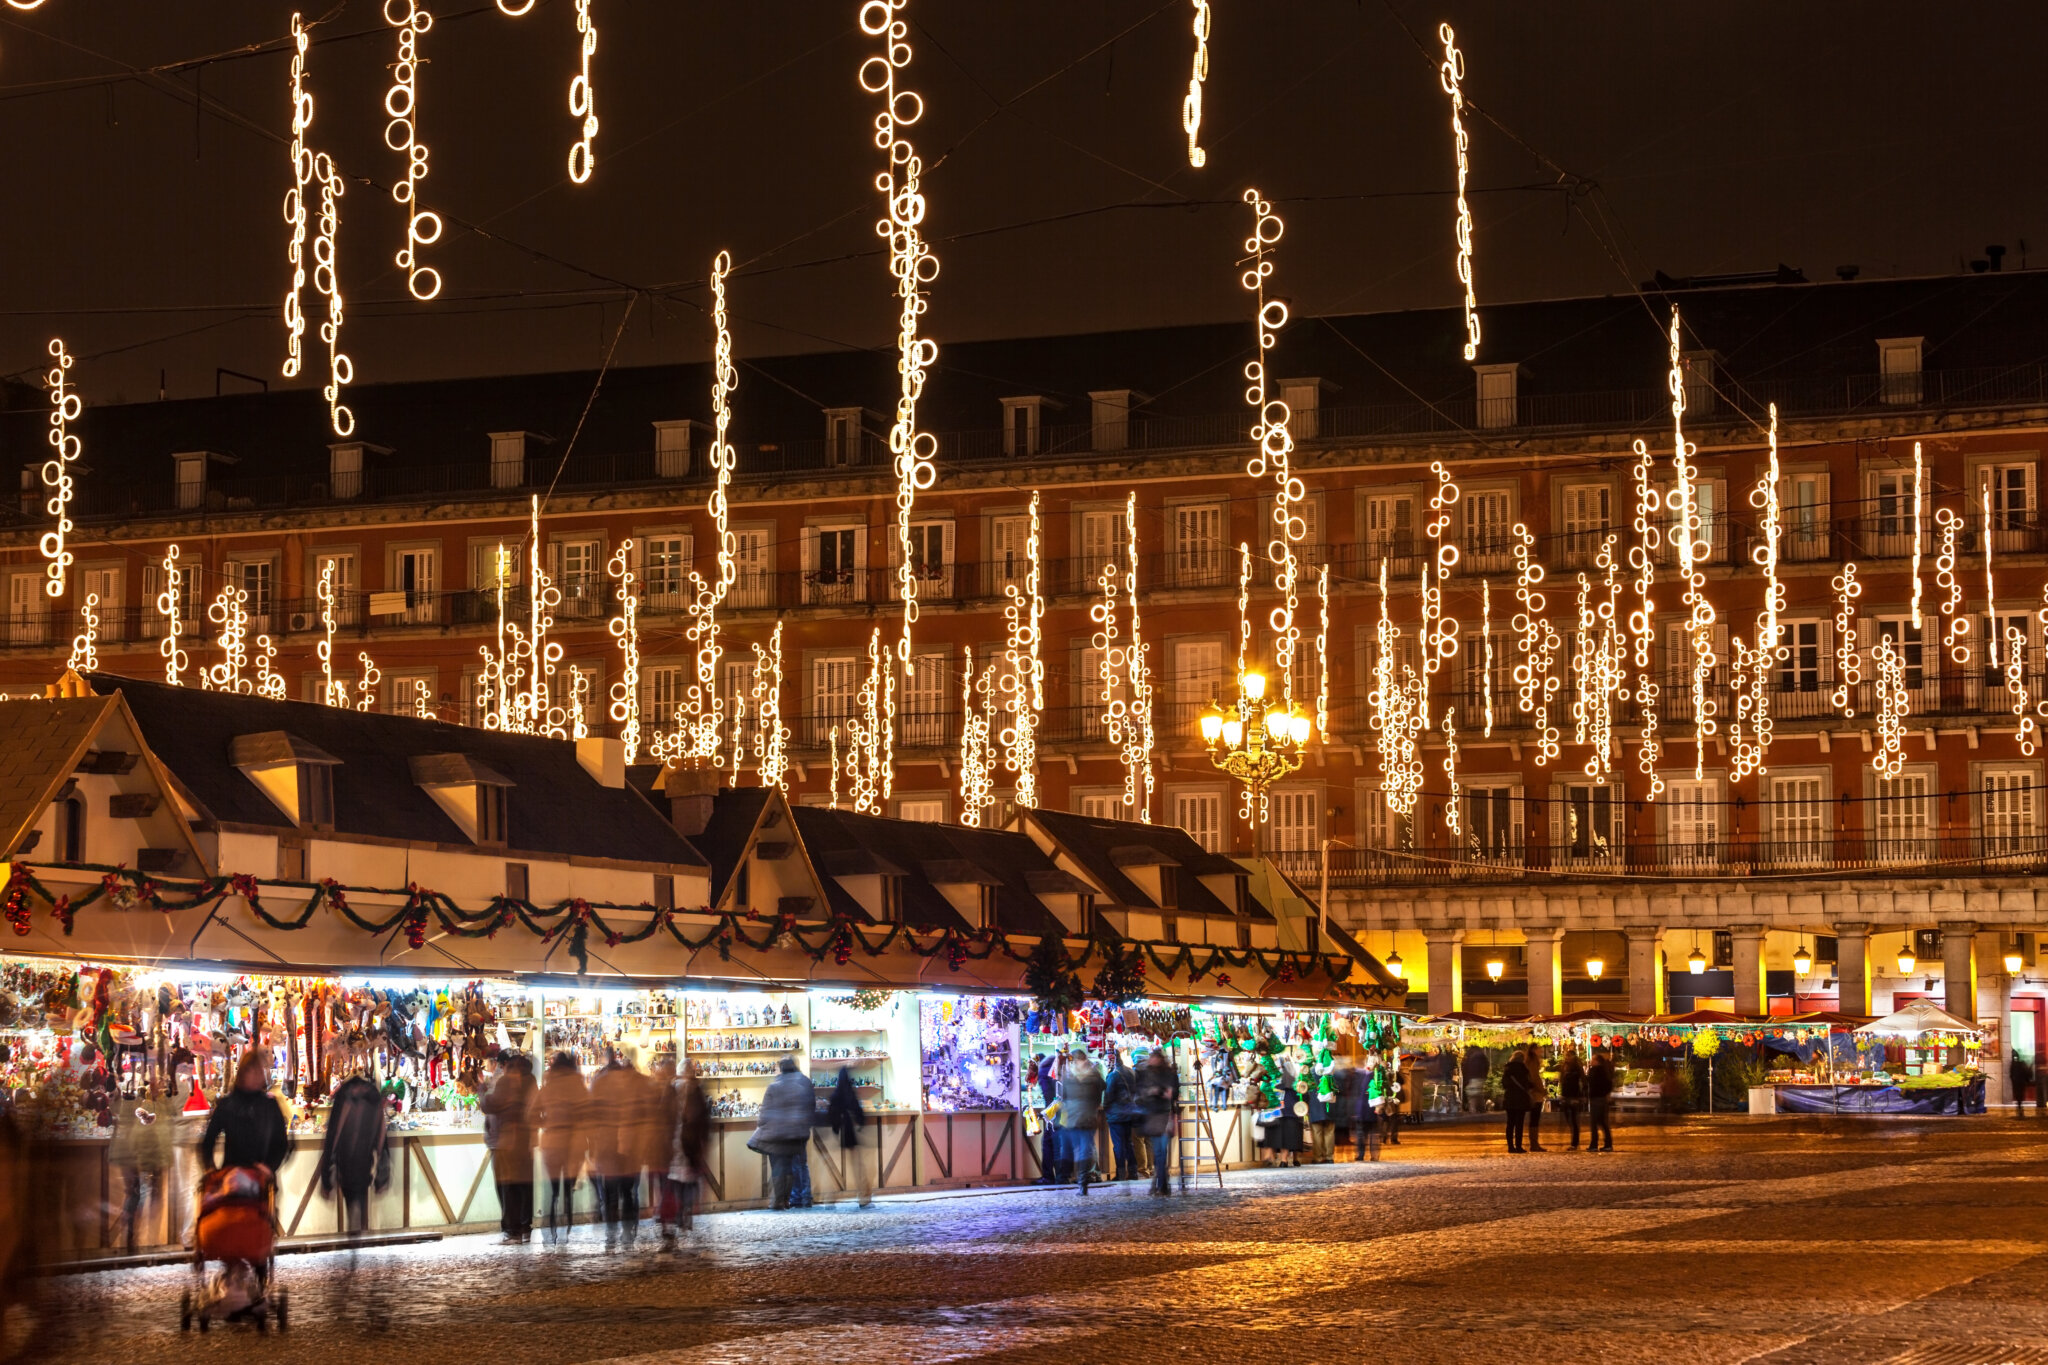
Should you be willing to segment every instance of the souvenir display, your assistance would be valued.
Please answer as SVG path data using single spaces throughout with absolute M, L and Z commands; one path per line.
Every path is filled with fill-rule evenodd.
M 1017 1109 L 1020 1078 L 1017 1059 L 1019 1012 L 1012 1001 L 971 996 L 934 994 L 921 996 L 918 1003 L 924 1109 L 928 1112 L 1000 1111 Z

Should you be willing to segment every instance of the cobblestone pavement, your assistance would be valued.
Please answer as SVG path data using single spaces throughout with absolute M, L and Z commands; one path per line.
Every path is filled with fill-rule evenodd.
M 1159 1359 L 1434 1362 L 1767 1362 L 1771 1365 L 2048 1365 L 2048 1124 L 1991 1120 L 1914 1123 L 1799 1121 L 1624 1129 L 1616 1153 L 1507 1156 L 1489 1129 L 1414 1132 L 1380 1164 L 1232 1173 L 1186 1198 L 1148 1199 L 1137 1185 L 881 1201 L 873 1208 L 720 1215 L 701 1221 L 688 1251 L 664 1255 L 647 1240 L 616 1256 L 586 1227 L 566 1245 L 500 1248 L 481 1236 L 366 1252 L 352 1274 L 343 1254 L 292 1256 L 279 1263 L 293 1296 L 290 1335 L 261 1338 L 247 1328 L 180 1336 L 176 1303 L 190 1271 L 172 1267 L 60 1277 L 47 1282 L 56 1322 L 28 1357 L 41 1362 L 323 1361 L 442 1365 L 602 1362 L 606 1365 L 883 1365 L 890 1362 L 1141 1362 Z

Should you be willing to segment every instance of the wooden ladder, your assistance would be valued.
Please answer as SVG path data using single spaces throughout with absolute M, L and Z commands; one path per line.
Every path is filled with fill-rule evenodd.
M 1210 1117 L 1206 1079 L 1204 1075 L 1199 1042 L 1193 1048 L 1193 1083 L 1179 1086 L 1181 1116 L 1176 1123 L 1177 1155 L 1180 1171 L 1180 1192 L 1186 1193 L 1191 1179 L 1190 1170 L 1192 1165 L 1194 1178 L 1199 1178 L 1202 1147 L 1206 1143 L 1218 1182 L 1219 1190 L 1223 1188 L 1223 1162 Z M 1196 1118 L 1190 1120 L 1185 1116 L 1191 1108 Z

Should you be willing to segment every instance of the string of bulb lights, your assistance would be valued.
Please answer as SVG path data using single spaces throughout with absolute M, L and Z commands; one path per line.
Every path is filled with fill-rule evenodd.
M 423 59 L 419 52 L 420 39 L 432 28 L 432 15 L 416 0 L 385 0 L 383 12 L 387 23 L 396 31 L 397 48 L 391 85 L 384 99 L 387 121 L 384 133 L 385 145 L 405 159 L 404 175 L 391 186 L 392 199 L 407 211 L 406 241 L 393 260 L 406 274 L 408 291 L 416 300 L 429 301 L 439 295 L 443 284 L 438 270 L 423 263 L 420 249 L 437 242 L 443 230 L 440 215 L 420 208 L 419 188 L 428 175 L 429 150 L 417 135 L 418 79 Z
M 45 594 L 53 599 L 63 597 L 74 556 L 67 539 L 74 528 L 70 513 L 75 487 L 72 469 L 82 450 L 81 439 L 69 430 L 82 413 L 82 400 L 69 384 L 69 372 L 74 362 L 61 338 L 53 338 L 46 349 L 53 360 L 46 376 L 51 408 L 47 438 L 53 454 L 41 465 L 40 479 L 49 492 L 45 508 L 53 520 L 53 528 L 43 534 L 38 545 L 45 562 Z
M 1209 60 L 1208 46 L 1212 19 L 1210 0 L 1192 0 L 1194 51 L 1188 88 L 1182 107 L 1181 124 L 1188 140 L 1188 160 L 1191 167 L 1199 169 L 1206 165 L 1207 153 L 1199 144 L 1203 109 L 1203 86 L 1208 76 Z

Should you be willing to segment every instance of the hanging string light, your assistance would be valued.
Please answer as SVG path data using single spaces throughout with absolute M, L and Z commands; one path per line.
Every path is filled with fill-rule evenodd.
M 1000 736 L 1006 770 L 1013 774 L 1016 805 L 1027 810 L 1038 806 L 1036 775 L 1036 736 L 1039 717 L 1043 710 L 1045 669 L 1040 656 L 1041 624 L 1043 613 L 1039 495 L 1034 490 L 1029 507 L 1023 585 L 1012 579 L 1005 584 L 1006 648 L 999 686 L 1005 720 Z
M 678 727 L 684 738 L 684 758 L 711 767 L 719 766 L 720 735 L 724 722 L 724 699 L 717 686 L 721 651 L 717 617 L 737 576 L 737 540 L 729 525 L 729 488 L 736 460 L 728 438 L 731 396 L 737 385 L 726 304 L 725 280 L 731 266 L 730 252 L 720 251 L 712 263 L 710 279 L 715 340 L 712 393 L 714 428 L 709 457 L 714 476 L 707 506 L 715 542 L 715 572 L 709 579 L 691 570 L 688 637 L 695 646 L 694 678 L 677 713 Z
M 1138 599 L 1138 543 L 1135 492 L 1128 493 L 1125 514 L 1126 565 L 1124 579 L 1129 627 L 1129 642 L 1125 649 L 1128 710 L 1126 731 L 1121 753 L 1126 775 L 1126 805 L 1142 823 L 1150 823 L 1152 798 L 1155 787 L 1153 757 L 1156 741 L 1153 686 L 1149 664 L 1148 645 L 1143 641 Z
M 1421 593 L 1422 622 L 1419 641 L 1422 657 L 1421 679 L 1426 703 L 1430 681 L 1443 665 L 1456 656 L 1459 645 L 1460 622 L 1444 612 L 1444 590 L 1461 554 L 1456 544 L 1445 539 L 1450 529 L 1451 511 L 1461 496 L 1458 487 L 1441 461 L 1432 461 L 1431 472 L 1437 483 L 1430 501 L 1432 516 L 1425 531 L 1435 546 L 1431 569 L 1424 572 Z
M 1238 603 L 1239 613 L 1239 647 L 1237 665 L 1237 675 L 1242 679 L 1249 665 L 1249 649 L 1251 634 L 1251 623 L 1249 613 L 1249 592 L 1251 576 L 1251 562 L 1248 542 L 1241 542 Z
M 219 629 L 218 641 L 223 653 L 222 661 L 202 671 L 202 686 L 221 692 L 246 694 L 253 691 L 253 685 L 244 675 L 248 663 L 247 636 L 249 621 L 246 590 L 231 582 L 224 586 L 208 609 L 207 616 Z
M 1711 552 L 1711 542 L 1702 538 L 1711 529 L 1703 527 L 1695 486 L 1697 472 L 1692 462 L 1698 448 L 1684 436 L 1685 380 L 1679 311 L 1674 305 L 1670 327 L 1668 383 L 1674 427 L 1673 487 L 1667 497 L 1667 505 L 1676 518 L 1674 529 L 1679 570 L 1685 581 L 1684 601 L 1688 612 L 1686 627 L 1691 653 L 1691 690 L 1696 756 L 1694 778 L 1703 781 L 1705 743 L 1718 729 L 1714 718 L 1717 707 L 1708 686 L 1716 662 L 1712 636 L 1715 611 L 1705 592 L 1705 577 L 1701 565 Z
M 97 671 L 99 666 L 96 645 L 99 627 L 98 609 L 99 599 L 97 593 L 87 593 L 81 605 L 81 629 L 74 638 L 67 666 L 67 671 L 83 676 Z
M 783 679 L 782 622 L 777 621 L 766 650 L 758 642 L 752 646 L 755 657 L 753 683 L 757 721 L 754 747 L 758 773 L 763 786 L 786 791 L 790 730 L 782 720 L 781 699 Z
M 1419 736 L 1428 719 L 1421 712 L 1420 685 L 1412 669 L 1399 660 L 1402 631 L 1392 623 L 1387 590 L 1388 568 L 1383 559 L 1379 578 L 1380 612 L 1376 629 L 1370 726 L 1379 736 L 1382 796 L 1390 812 L 1405 818 L 1412 816 L 1421 787 L 1422 771 Z
M 1207 153 L 1199 144 L 1202 115 L 1203 86 L 1208 74 L 1208 43 L 1212 20 L 1210 0 L 1193 0 L 1193 32 L 1195 45 L 1188 91 L 1183 103 L 1182 126 L 1188 137 L 1188 159 L 1191 167 L 1200 168 L 1206 164 Z
M 54 453 L 41 467 L 41 481 L 51 492 L 45 508 L 54 520 L 54 528 L 41 536 L 40 551 L 46 562 L 45 594 L 54 599 L 64 596 L 68 571 L 75 560 L 67 539 L 74 526 L 69 513 L 75 486 L 70 470 L 82 450 L 79 438 L 69 432 L 69 425 L 80 418 L 83 403 L 68 383 L 68 372 L 74 363 L 60 337 L 49 341 L 47 351 L 54 361 L 46 376 L 52 408 L 47 440 Z
M 1444 23 L 1438 28 L 1446 57 L 1440 67 L 1440 79 L 1443 90 L 1449 96 L 1457 173 L 1457 211 L 1455 235 L 1458 248 L 1457 272 L 1464 289 L 1464 306 L 1467 337 L 1463 349 L 1463 358 L 1468 362 L 1475 359 L 1481 335 L 1474 286 L 1473 223 L 1466 196 L 1469 172 L 1468 137 L 1462 118 L 1464 107 L 1461 84 L 1465 74 L 1464 58 L 1455 44 L 1455 35 L 1451 24 Z
M 435 719 L 435 715 L 431 702 L 431 694 L 429 686 L 424 679 L 414 678 L 412 682 L 413 702 L 413 714 L 415 718 L 425 720 Z
M 165 661 L 165 680 L 168 685 L 179 686 L 190 662 L 180 642 L 183 628 L 183 575 L 179 565 L 179 547 L 174 544 L 169 546 L 160 567 L 163 586 L 156 600 L 157 611 L 165 619 L 165 633 L 158 650 Z
M 981 827 L 984 812 L 994 805 L 994 777 L 995 753 L 990 729 L 994 668 L 993 662 L 979 677 L 975 672 L 973 649 L 971 645 L 965 647 L 961 689 L 962 719 L 960 750 L 960 770 L 962 805 L 960 820 L 964 826 Z
M 1769 405 L 1767 467 L 1750 496 L 1751 505 L 1761 512 L 1758 529 L 1763 542 L 1751 550 L 1752 561 L 1765 571 L 1764 605 L 1757 622 L 1757 643 L 1749 663 L 1748 707 L 1753 737 L 1747 765 L 1738 762 L 1737 780 L 1747 771 L 1764 771 L 1772 735 L 1768 678 L 1784 655 L 1779 618 L 1785 606 L 1785 589 L 1778 576 L 1782 523 L 1777 408 L 1775 402 Z
M 323 635 L 315 651 L 322 668 L 321 704 L 334 707 L 347 707 L 346 687 L 337 681 L 334 670 L 334 655 L 337 624 L 337 610 L 336 561 L 331 557 L 322 561 L 320 580 L 315 593 L 319 603 Z M 501 592 L 501 626 L 502 630 L 502 596 Z
M 305 87 L 305 71 L 309 37 L 299 13 L 292 14 L 291 33 L 294 49 L 289 73 L 293 136 L 289 147 L 294 181 L 284 200 L 283 217 L 291 229 L 287 252 L 292 277 L 284 300 L 284 318 L 287 330 L 287 351 L 281 370 L 285 378 L 297 377 L 303 366 L 303 337 L 307 327 L 301 297 L 308 278 L 305 262 L 308 223 L 307 194 L 314 180 L 314 158 L 306 145 L 306 135 L 313 117 L 313 98 Z
M 2025 674 L 2026 636 L 2018 627 L 2007 626 L 2007 648 L 2003 668 L 2006 687 L 2013 711 L 2018 723 L 2015 735 L 2023 754 L 2030 756 L 2035 752 L 2038 731 L 2031 707 Z
M 1090 618 L 1095 627 L 1089 642 L 1096 658 L 1096 686 L 1101 708 L 1100 720 L 1106 740 L 1112 748 L 1122 748 L 1126 703 L 1121 694 L 1125 663 L 1118 639 L 1116 616 L 1121 575 L 1114 564 L 1105 563 L 1097 575 L 1098 599 L 1090 606 Z
M 1956 571 L 1958 566 L 1958 537 L 1963 525 L 1962 518 L 1950 508 L 1942 507 L 1935 513 L 1940 543 L 1936 563 L 1936 581 L 1943 594 L 1942 611 L 1947 623 L 1940 644 L 1956 664 L 1967 664 L 1969 651 L 1966 638 L 1969 630 L 1968 617 L 1962 613 L 1963 591 Z
M 1265 358 L 1277 343 L 1278 332 L 1288 321 L 1289 309 L 1285 301 L 1266 298 L 1265 288 L 1275 266 L 1267 255 L 1282 237 L 1285 225 L 1255 189 L 1247 189 L 1241 197 L 1254 213 L 1253 231 L 1245 240 L 1241 285 L 1254 296 L 1258 355 L 1245 365 L 1246 400 L 1255 414 L 1250 433 L 1254 448 L 1246 469 L 1252 479 L 1274 478 L 1275 492 L 1266 554 L 1275 571 L 1275 587 L 1281 598 L 1268 617 L 1274 640 L 1274 663 L 1281 676 L 1282 703 L 1292 706 L 1294 660 L 1300 642 L 1297 623 L 1299 566 L 1296 547 L 1306 538 L 1306 522 L 1300 511 L 1306 496 L 1304 482 L 1293 474 L 1290 461 L 1295 445 L 1289 428 L 1291 414 L 1285 401 L 1271 396 Z
M 1857 578 L 1857 565 L 1849 561 L 1832 581 L 1837 603 L 1835 622 L 1835 659 L 1837 683 L 1830 702 L 1847 720 L 1855 717 L 1853 689 L 1861 682 L 1860 657 L 1856 644 L 1856 621 L 1855 602 L 1862 590 Z
M 572 119 L 581 119 L 580 136 L 572 145 L 568 154 L 568 170 L 571 181 L 579 185 L 588 182 L 594 169 L 594 141 L 600 125 L 594 109 L 594 86 L 591 80 L 591 61 L 597 49 L 598 31 L 591 13 L 592 0 L 575 0 L 576 27 L 579 34 L 580 69 L 570 82 L 568 105 Z M 508 11 L 512 14 L 523 14 L 526 10 Z
M 846 767 L 853 810 L 863 813 L 882 813 L 893 789 L 893 754 L 890 737 L 895 721 L 894 670 L 884 664 L 886 655 L 880 644 L 880 626 L 873 628 L 868 650 L 868 670 L 858 692 L 859 715 L 847 721 L 848 742 Z
M 1494 669 L 1494 651 L 1491 627 L 1491 603 L 1490 580 L 1482 579 L 1482 638 L 1483 660 L 1482 678 L 1484 738 L 1490 739 L 1494 723 L 1493 677 Z
M 1656 604 L 1652 595 L 1655 581 L 1656 561 L 1663 542 L 1659 511 L 1663 498 L 1653 482 L 1654 460 L 1645 441 L 1638 439 L 1633 442 L 1636 507 L 1633 527 L 1637 542 L 1630 548 L 1629 562 L 1635 573 L 1637 606 L 1628 619 L 1634 646 L 1634 666 L 1640 676 L 1638 690 L 1648 677 L 1654 648 Z
M 639 693 L 641 657 L 637 618 L 639 605 L 631 563 L 634 540 L 625 539 L 608 563 L 607 574 L 616 584 L 619 613 L 607 622 L 608 633 L 619 642 L 622 658 L 620 679 L 611 685 L 609 715 L 618 726 L 625 762 L 630 765 L 636 761 L 641 741 Z
M 1921 573 L 1923 537 L 1923 485 L 1924 469 L 1921 443 L 1915 442 L 1913 450 L 1914 466 L 1913 521 L 1911 624 L 1917 632 L 1923 625 L 1922 607 L 1923 585 Z
M 341 403 L 342 389 L 353 380 L 352 361 L 340 348 L 344 309 L 339 279 L 338 240 L 340 216 L 339 205 L 344 189 L 342 178 L 328 153 L 321 152 L 313 158 L 314 177 L 321 185 L 320 210 L 314 244 L 313 287 L 327 299 L 327 316 L 320 326 L 320 337 L 328 352 L 328 376 L 321 392 L 329 407 L 331 428 L 338 436 L 347 437 L 355 430 L 352 411 Z
M 359 712 L 369 712 L 375 708 L 382 675 L 367 651 L 359 652 L 359 663 L 361 667 L 361 674 L 357 684 L 358 698 L 354 708 Z
M 1879 777 L 1888 780 L 1898 778 L 1903 768 L 1902 746 L 1908 702 L 1901 651 L 1895 647 L 1890 637 L 1880 634 L 1873 652 L 1876 675 L 1879 749 L 1873 754 L 1873 767 Z
M 284 700 L 288 694 L 285 679 L 273 669 L 278 651 L 275 641 L 266 633 L 259 633 L 256 637 L 256 645 L 254 661 L 256 694 L 274 700 Z M 423 681 L 419 686 L 424 689 Z
M 420 208 L 418 190 L 428 173 L 428 147 L 417 138 L 418 78 L 423 59 L 419 55 L 419 40 L 432 28 L 433 16 L 416 0 L 385 0 L 384 13 L 387 23 L 397 30 L 397 58 L 392 67 L 393 77 L 383 105 L 388 119 L 384 134 L 387 147 L 405 157 L 405 174 L 391 186 L 392 199 L 407 211 L 406 243 L 395 255 L 395 265 L 406 272 L 408 290 L 416 300 L 429 301 L 438 295 L 443 285 L 438 270 L 421 262 L 420 249 L 438 241 L 443 227 L 438 214 Z
M 1461 792 L 1458 775 L 1459 752 L 1454 720 L 1455 708 L 1447 707 L 1443 715 L 1442 726 L 1446 747 L 1446 754 L 1443 765 L 1448 784 L 1448 799 L 1444 808 L 1447 827 L 1454 838 L 1461 833 Z
M 1986 593 L 1986 658 L 1988 668 L 1999 667 L 1999 632 L 1997 628 L 1995 589 L 1993 578 L 1993 529 L 1990 486 L 1988 479 L 1980 486 L 1982 552 Z
M 732 699 L 731 760 L 731 777 L 728 785 L 736 788 L 739 784 L 739 779 L 747 751 L 745 733 L 748 693 L 736 691 Z
M 1514 552 L 1517 575 L 1516 596 L 1519 608 L 1510 625 L 1518 637 L 1520 660 L 1513 673 L 1517 688 L 1518 709 L 1532 718 L 1538 741 L 1537 765 L 1545 766 L 1560 753 L 1558 728 L 1551 722 L 1550 703 L 1562 686 L 1552 670 L 1552 660 L 1560 641 L 1554 625 L 1543 615 L 1547 599 L 1537 588 L 1544 578 L 1544 568 L 1532 558 L 1534 539 L 1524 523 L 1514 526 L 1515 541 Z
M 1316 648 L 1318 671 L 1318 686 L 1316 706 L 1316 733 L 1319 739 L 1326 743 L 1329 735 L 1329 713 L 1330 679 L 1328 641 L 1330 621 L 1329 576 L 1329 564 L 1321 566 L 1318 581 L 1318 594 L 1320 617 Z M 1488 734 L 1491 726 L 1491 699 L 1489 690 L 1488 699 Z M 1489 645 L 1488 658 L 1490 664 L 1491 654 Z
M 913 558 L 911 526 L 917 492 L 933 487 L 936 477 L 936 436 L 917 430 L 917 408 L 928 368 L 936 362 L 937 342 L 919 335 L 920 319 L 929 304 L 922 290 L 936 278 L 939 266 L 921 234 L 927 206 L 921 188 L 922 162 L 911 142 L 901 133 L 922 118 L 923 101 L 915 91 L 897 88 L 897 76 L 912 60 L 907 23 L 899 17 L 908 0 L 865 0 L 858 14 L 863 33 L 883 39 L 883 53 L 865 58 L 858 73 L 861 87 L 882 100 L 875 118 L 875 145 L 886 154 L 887 165 L 874 179 L 887 207 L 875 230 L 889 245 L 890 265 L 898 296 L 898 350 L 900 389 L 889 441 L 897 480 L 898 587 L 903 603 L 902 635 L 896 650 L 907 677 L 913 670 L 910 635 L 918 614 L 916 564 Z

